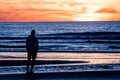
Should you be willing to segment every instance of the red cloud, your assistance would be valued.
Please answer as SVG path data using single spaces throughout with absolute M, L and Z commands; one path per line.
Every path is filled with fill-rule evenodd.
M 109 7 L 105 7 L 107 8 L 101 8 L 101 9 L 96 11 L 96 13 L 118 13 L 120 12 L 115 9 L 116 8 Z

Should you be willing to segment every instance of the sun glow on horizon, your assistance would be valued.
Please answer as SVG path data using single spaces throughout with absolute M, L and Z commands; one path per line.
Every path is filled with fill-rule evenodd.
M 34 21 L 117 21 L 115 20 L 119 21 L 120 19 L 120 0 L 62 0 L 58 1 L 52 0 L 0 0 L 0 22 L 4 21 L 7 22 L 17 22 L 21 21 L 25 22 Z

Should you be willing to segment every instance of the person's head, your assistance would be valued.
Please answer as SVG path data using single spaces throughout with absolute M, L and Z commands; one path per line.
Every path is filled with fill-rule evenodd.
M 31 33 L 31 35 L 35 35 L 35 30 L 32 30 Z

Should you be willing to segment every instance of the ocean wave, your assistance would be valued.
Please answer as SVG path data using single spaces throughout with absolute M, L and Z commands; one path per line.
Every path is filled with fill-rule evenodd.
M 47 34 L 42 36 L 44 37 L 40 36 L 44 39 L 44 38 L 47 39 L 111 39 L 120 40 L 120 32 L 85 32 L 83 33 L 63 33 L 51 34 Z
M 107 45 L 107 43 L 112 44 L 120 44 L 120 40 L 89 40 L 86 42 L 93 43 L 104 43 L 102 44 L 106 43 Z
M 118 48 L 119 50 L 120 42 L 120 32 L 88 32 L 74 33 L 68 32 L 70 33 L 59 33 L 49 34 L 45 34 L 37 35 L 37 36 L 39 40 L 39 51 L 87 51 L 85 50 L 90 51 L 88 50 L 95 51 L 103 51 L 101 50 L 106 51 L 104 50 L 110 51 L 117 49 L 117 50 L 115 51 L 119 51 Z M 26 46 L 25 46 L 27 35 L 26 37 L 22 36 L 23 37 L 19 36 L 21 37 L 0 37 L 0 48 L 3 48 L 1 49 L 0 50 L 1 51 L 10 51 L 8 50 L 16 51 L 18 50 L 25 51 Z
M 26 48 L 26 46 L 24 45 L 0 45 L 0 48 Z
M 48 34 L 43 34 L 46 35 L 50 35 L 48 36 L 53 35 L 58 35 L 56 36 L 65 35 L 79 35 L 77 36 L 84 35 L 119 35 L 120 37 L 120 32 L 82 32 L 78 33 L 80 32 L 76 33 L 74 33 L 70 32 L 72 33 L 68 32 L 66 33 L 60 33 Z
M 47 34 L 43 34 L 39 35 L 37 34 L 38 39 L 107 39 L 120 40 L 120 32 L 90 32 L 76 33 L 68 32 L 70 33 L 61 33 Z M 4 39 L 5 40 L 14 39 L 12 40 L 17 40 L 26 39 L 27 37 L 28 36 L 24 37 L 19 36 L 17 37 L 0 37 L 1 41 L 2 40 Z
M 19 40 L 26 39 L 26 37 L 0 37 L 0 40 Z
M 116 49 L 120 49 L 120 46 L 109 46 L 109 48 Z

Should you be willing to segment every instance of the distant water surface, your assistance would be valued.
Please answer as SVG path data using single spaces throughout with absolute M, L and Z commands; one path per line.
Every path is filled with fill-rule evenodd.
M 116 21 L 112 22 L 113 21 L 107 22 L 108 21 L 104 22 L 28 22 L 30 23 L 26 22 L 1 22 L 0 25 L 0 51 L 3 52 L 8 52 L 12 51 L 14 52 L 19 51 L 21 52 L 26 51 L 25 46 L 26 37 L 29 35 L 32 29 L 35 29 L 37 33 L 36 34 L 39 40 L 39 51 L 60 51 L 65 51 L 74 52 L 79 51 L 77 52 L 85 51 L 100 52 L 98 51 L 105 52 L 120 52 L 120 21 Z

